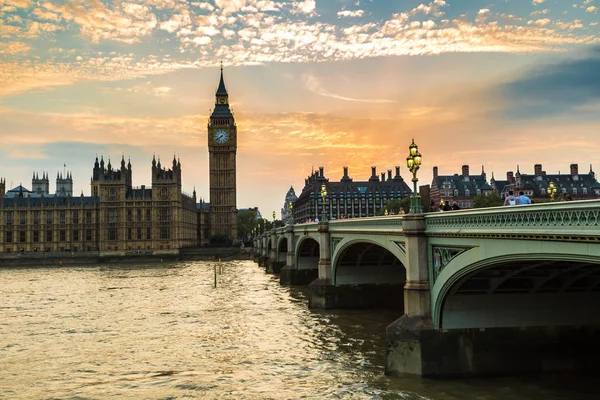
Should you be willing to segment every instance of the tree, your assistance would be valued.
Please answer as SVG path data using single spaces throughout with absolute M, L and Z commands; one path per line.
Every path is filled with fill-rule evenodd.
M 385 208 L 388 212 L 390 214 L 398 214 L 399 210 L 402 208 L 402 204 L 401 200 L 397 199 L 391 199 L 393 200 L 388 200 L 388 201 Z
M 385 210 L 387 210 L 389 214 L 399 214 L 401 208 L 406 213 L 408 213 L 410 206 L 410 197 L 406 197 L 402 199 L 393 199 L 388 201 L 386 205 Z M 385 211 L 381 210 L 377 215 L 383 215 Z
M 502 206 L 504 203 L 504 201 L 497 192 L 492 192 L 486 195 L 484 194 L 477 195 L 473 201 L 473 208 L 484 208 Z
M 253 229 L 257 226 L 256 212 L 252 210 L 247 210 L 243 211 L 240 211 L 237 213 L 238 237 L 244 237 L 251 233 Z

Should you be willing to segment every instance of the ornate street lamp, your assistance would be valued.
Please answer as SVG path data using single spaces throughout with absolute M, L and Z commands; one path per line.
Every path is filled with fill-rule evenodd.
M 551 200 L 554 201 L 555 195 L 557 191 L 557 189 L 554 183 L 551 181 L 548 186 L 547 191 L 547 192 L 550 196 Z
M 322 184 L 320 194 L 322 198 L 322 204 L 323 202 L 322 208 L 323 206 L 322 213 L 322 220 L 323 222 L 327 220 L 326 213 L 326 200 L 327 192 L 325 184 Z
M 295 224 L 293 214 L 293 205 L 292 201 L 289 201 L 289 209 L 290 215 L 289 224 L 293 225 Z
M 409 170 L 413 175 L 412 180 L 414 189 L 413 190 L 413 194 L 411 195 L 410 210 L 410 214 L 417 213 L 422 213 L 421 201 L 421 197 L 417 192 L 417 184 L 418 180 L 417 176 L 417 172 L 421 165 L 422 157 L 418 150 L 418 146 L 414 142 L 413 138 L 412 143 L 409 147 L 409 155 L 407 158 L 407 166 Z

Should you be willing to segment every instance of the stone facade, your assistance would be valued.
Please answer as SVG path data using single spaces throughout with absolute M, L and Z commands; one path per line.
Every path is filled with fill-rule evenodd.
M 165 169 L 154 159 L 152 163 L 152 188 L 132 188 L 132 168 L 130 162 L 126 167 L 124 157 L 119 169 L 113 169 L 110 163 L 105 167 L 103 159 L 95 161 L 91 183 L 92 196 L 64 196 L 33 193 L 21 187 L 18 193 L 13 190 L 10 197 L 4 195 L 4 184 L 0 185 L 0 252 L 83 251 L 126 251 L 137 252 L 176 249 L 198 245 L 195 194 L 189 196 L 181 192 L 181 163 L 174 159 L 172 169 Z
M 344 175 L 339 182 L 331 182 L 324 174 L 324 168 L 320 166 L 319 171 L 313 172 L 305 181 L 305 185 L 293 208 L 295 222 L 300 223 L 322 218 L 323 212 L 330 219 L 353 218 L 375 216 L 386 207 L 388 201 L 407 197 L 413 192 L 400 175 L 400 167 L 395 167 L 395 173 L 393 177 L 391 169 L 379 176 L 376 171 L 376 167 L 372 167 L 371 176 L 367 181 L 354 181 L 348 174 L 348 167 L 344 167 Z M 325 185 L 327 193 L 324 204 L 321 195 L 321 185 Z
M 460 208 L 472 208 L 472 201 L 476 195 L 492 193 L 493 189 L 487 181 L 485 171 L 483 167 L 480 175 L 470 175 L 470 169 L 468 165 L 463 165 L 461 174 L 447 175 L 438 175 L 438 167 L 433 167 L 433 178 L 431 188 L 431 199 L 435 207 L 443 202 L 457 203 Z

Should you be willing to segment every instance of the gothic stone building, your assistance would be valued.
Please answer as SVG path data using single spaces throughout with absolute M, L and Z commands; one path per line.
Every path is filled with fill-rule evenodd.
M 130 162 L 126 167 L 124 157 L 119 168 L 114 170 L 110 163 L 105 167 L 103 158 L 99 163 L 96 157 L 91 182 L 92 196 L 71 196 L 61 189 L 62 177 L 57 178 L 57 194 L 50 195 L 46 177 L 43 173 L 41 181 L 35 173 L 31 186 L 38 192 L 32 192 L 20 186 L 5 194 L 5 180 L 0 180 L 0 252 L 77 251 L 150 251 L 176 249 L 197 244 L 196 209 L 195 195 L 189 196 L 181 192 L 181 163 L 173 159 L 173 168 L 168 170 L 161 167 L 160 162 L 152 161 L 152 188 L 132 188 L 132 168 Z

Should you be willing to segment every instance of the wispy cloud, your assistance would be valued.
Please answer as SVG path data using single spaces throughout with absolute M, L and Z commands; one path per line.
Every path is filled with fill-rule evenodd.
M 308 90 L 321 96 L 328 97 L 341 100 L 354 102 L 377 103 L 394 103 L 394 100 L 386 99 L 374 98 L 370 99 L 362 98 L 356 98 L 339 95 L 331 93 L 324 89 L 319 79 L 314 76 L 310 75 L 305 75 L 304 80 L 305 86 Z

